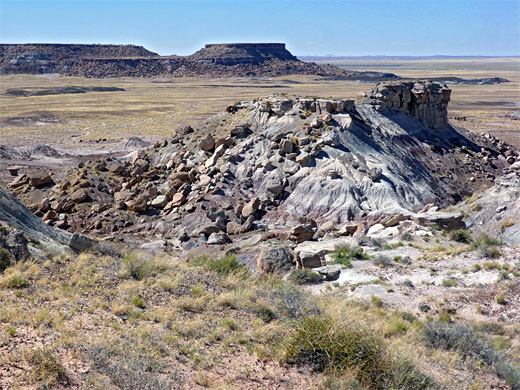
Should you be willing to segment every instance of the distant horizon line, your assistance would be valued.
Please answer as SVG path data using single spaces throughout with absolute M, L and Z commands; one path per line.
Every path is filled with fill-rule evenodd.
M 362 54 L 358 55 L 338 54 L 292 54 L 299 59 L 305 58 L 309 59 L 316 58 L 350 59 L 357 58 L 436 58 L 520 58 L 520 53 L 518 54 L 499 55 L 479 54 L 456 55 L 444 54 L 427 54 L 423 55 L 397 54 Z M 0 45 L 76 45 L 89 45 L 112 46 L 140 46 L 150 51 L 144 44 L 124 43 L 92 43 L 52 42 L 4 42 L 0 41 Z M 220 44 L 224 44 L 251 43 L 249 44 L 271 43 L 273 42 L 225 42 L 223 43 L 210 43 L 210 45 Z M 161 56 L 168 56 L 177 55 L 184 56 L 190 54 L 158 54 Z M 287 43 L 281 42 L 276 42 L 277 44 L 282 43 L 287 46 Z

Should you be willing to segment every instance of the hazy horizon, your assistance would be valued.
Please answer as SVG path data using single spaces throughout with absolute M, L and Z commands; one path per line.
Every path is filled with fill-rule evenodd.
M 191 0 L 168 1 L 164 0 L 108 0 L 76 1 L 0 0 L 0 43 L 72 43 L 131 44 L 140 45 L 161 55 L 189 55 L 209 43 L 234 42 L 284 42 L 292 53 L 298 56 L 341 56 L 346 57 L 371 56 L 486 56 L 491 57 L 520 56 L 520 3 L 513 0 L 490 1 L 486 0 L 467 1 L 459 0 L 415 1 L 409 0 L 307 1 Z

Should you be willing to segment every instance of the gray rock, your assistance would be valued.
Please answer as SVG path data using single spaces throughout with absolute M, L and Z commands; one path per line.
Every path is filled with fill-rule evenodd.
M 326 265 L 328 266 L 317 267 L 319 268 L 314 268 L 313 271 L 318 273 L 324 276 L 325 280 L 330 281 L 338 279 L 341 272 L 341 266 L 339 265 Z
M 270 246 L 262 248 L 257 259 L 257 268 L 260 273 L 275 274 L 283 275 L 294 268 L 294 256 L 289 248 L 282 246 Z

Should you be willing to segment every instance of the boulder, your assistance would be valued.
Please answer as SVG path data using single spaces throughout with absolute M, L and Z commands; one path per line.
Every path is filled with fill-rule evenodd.
M 48 173 L 44 172 L 38 172 L 40 173 L 35 173 L 30 175 L 29 177 L 29 181 L 32 186 L 38 188 L 46 185 L 52 183 L 52 179 L 50 175 Z
M 81 188 L 77 190 L 71 195 L 71 200 L 76 203 L 80 203 L 85 201 L 89 196 L 88 190 L 85 189 L 85 188 Z
M 262 248 L 257 259 L 257 268 L 260 273 L 273 274 L 277 274 L 282 275 L 294 268 L 294 256 L 291 250 L 284 246 L 270 246 Z
M 215 147 L 215 141 L 211 134 L 207 134 L 201 141 L 199 144 L 199 147 L 203 150 L 208 152 L 214 149 Z
M 278 179 L 272 178 L 266 182 L 266 190 L 267 194 L 271 196 L 275 200 L 282 192 L 284 188 L 284 187 L 283 183 Z
M 412 219 L 417 223 L 424 226 L 439 226 L 443 229 L 450 231 L 452 230 L 463 229 L 467 227 L 463 221 L 463 213 L 437 212 L 433 212 L 428 212 L 415 214 Z
M 78 233 L 74 233 L 71 237 L 68 243 L 69 247 L 74 250 L 79 252 L 92 249 L 96 246 L 96 241 L 90 238 Z
M 179 192 L 174 195 L 173 195 L 171 203 L 172 206 L 175 207 L 181 206 L 186 200 L 186 196 L 185 198 L 184 194 Z
M 311 223 L 303 223 L 298 225 L 291 228 L 289 238 L 294 241 L 298 243 L 305 241 L 311 240 L 314 236 L 315 230 Z
M 255 197 L 256 198 L 251 199 L 248 203 L 246 203 L 242 209 L 242 213 L 241 213 L 244 218 L 248 218 L 250 216 L 254 215 L 254 214 L 258 209 L 260 205 L 260 199 Z
M 213 232 L 215 233 L 211 233 L 209 237 L 208 236 L 207 244 L 210 245 L 222 245 L 231 242 L 229 238 L 226 233 L 218 232 Z
M 324 276 L 324 280 L 329 281 L 336 280 L 338 279 L 341 272 L 341 265 L 329 265 L 316 268 L 313 269 L 313 271 L 320 274 Z
M 286 154 L 292 153 L 293 149 L 293 144 L 291 140 L 287 139 L 283 139 L 280 143 L 280 150 L 282 151 Z
M 166 195 L 160 195 L 158 196 L 152 200 L 151 205 L 153 207 L 160 209 L 164 208 L 168 202 L 168 199 Z

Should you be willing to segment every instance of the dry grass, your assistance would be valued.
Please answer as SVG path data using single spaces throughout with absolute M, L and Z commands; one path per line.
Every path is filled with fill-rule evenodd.
M 382 307 L 352 302 L 340 288 L 317 299 L 300 288 L 276 278 L 261 278 L 247 275 L 229 258 L 221 262 L 201 260 L 198 265 L 185 265 L 172 258 L 148 258 L 138 255 L 123 258 L 84 254 L 74 258 L 56 258 L 43 264 L 21 263 L 7 269 L 0 279 L 0 362 L 0 387 L 45 383 L 60 388 L 106 388 L 104 384 L 111 383 L 122 389 L 157 388 L 175 388 L 254 389 L 273 388 L 283 383 L 286 388 L 327 389 L 335 383 L 350 383 L 353 387 L 358 377 L 366 384 L 367 380 L 356 367 L 356 363 L 341 360 L 349 352 L 335 349 L 338 371 L 330 367 L 326 375 L 277 362 L 283 355 L 279 342 L 293 333 L 294 324 L 308 318 L 327 318 L 331 329 L 358 329 L 371 336 L 381 347 L 392 364 L 405 364 L 408 373 L 413 366 L 448 388 L 467 389 L 479 382 L 501 383 L 494 374 L 467 364 L 455 351 L 442 351 L 430 348 L 421 341 L 422 323 L 411 314 L 387 311 Z M 514 328 L 503 326 L 497 336 L 501 345 L 511 346 L 516 334 Z M 19 289 L 8 282 L 15 274 L 28 282 Z
M 275 93 L 342 98 L 355 98 L 371 89 L 373 84 L 348 81 L 332 81 L 313 76 L 287 76 L 269 79 L 219 79 L 215 80 L 187 78 L 153 80 L 125 78 L 117 79 L 89 79 L 48 75 L 10 75 L 0 77 L 0 126 L 5 139 L 1 142 L 23 147 L 29 144 L 51 144 L 55 145 L 108 147 L 116 142 L 131 136 L 139 136 L 152 140 L 170 136 L 173 130 L 185 125 L 200 126 L 209 117 L 235 102 Z M 468 120 L 452 122 L 475 132 L 489 131 L 520 147 L 519 123 L 500 116 L 514 109 L 520 98 L 520 77 L 518 71 L 520 64 L 518 59 L 490 60 L 403 61 L 397 62 L 387 61 L 338 64 L 353 69 L 376 70 L 395 73 L 407 77 L 449 76 L 470 77 L 506 77 L 514 82 L 497 85 L 452 85 L 453 92 L 450 107 L 450 117 L 466 116 Z M 4 95 L 8 89 L 36 90 L 64 86 L 96 86 L 125 88 L 123 92 L 93 92 L 82 94 L 73 94 L 19 97 Z M 33 118 L 23 125 L 13 123 L 12 118 Z M 44 116 L 55 118 L 56 122 L 33 121 Z M 107 142 L 90 145 L 89 142 L 105 138 Z

